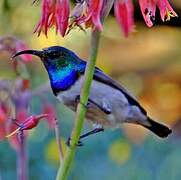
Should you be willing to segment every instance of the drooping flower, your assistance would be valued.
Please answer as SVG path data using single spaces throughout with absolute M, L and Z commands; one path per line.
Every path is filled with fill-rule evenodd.
M 71 29 L 77 26 L 83 31 L 85 26 L 85 28 L 91 27 L 94 31 L 96 29 L 102 32 L 103 26 L 101 21 L 103 17 L 102 16 L 103 9 L 106 9 L 109 4 L 109 7 L 112 3 L 109 2 L 109 0 L 78 0 L 71 14 L 72 14 L 69 19 L 69 0 L 42 0 L 42 17 L 40 21 L 35 30 L 39 35 L 43 30 L 46 36 L 48 29 L 55 25 L 56 29 L 59 30 L 62 36 L 69 33 Z M 155 18 L 156 6 L 159 8 L 162 21 L 170 20 L 170 17 L 178 16 L 177 15 L 167 0 L 138 0 L 143 17 L 148 27 L 153 26 Z M 134 28 L 134 10 L 132 0 L 114 0 L 114 10 L 116 18 L 125 36 L 127 36 Z M 108 8 L 111 9 L 111 7 Z
M 86 26 L 87 27 L 92 27 L 93 29 L 97 29 L 101 31 L 102 31 L 103 27 L 102 28 L 101 17 L 101 13 L 103 6 L 103 0 L 91 0 L 87 1 L 81 1 L 77 3 L 73 10 L 72 16 L 73 20 L 70 24 L 70 25 L 72 29 L 72 25 L 81 27 L 79 26 L 84 23 Z
M 89 0 L 88 8 L 87 13 L 87 17 L 86 15 L 85 21 L 88 27 L 89 26 L 93 26 L 94 29 L 98 29 L 98 30 L 102 31 L 103 27 L 102 28 L 101 17 L 101 12 L 103 4 L 103 0 Z
M 40 35 L 42 31 L 44 32 L 47 37 L 48 30 L 49 28 L 54 27 L 55 27 L 57 33 L 59 31 L 62 36 L 64 36 L 66 32 L 68 26 L 69 12 L 70 7 L 69 6 L 69 0 L 42 0 L 42 13 L 41 18 L 39 22 L 34 31 L 38 33 L 38 37 Z
M 160 11 L 160 15 L 163 22 L 166 21 L 170 20 L 170 17 L 177 17 L 177 14 L 176 13 L 172 8 L 168 1 L 169 0 L 158 0 L 157 3 L 157 5 Z
M 114 9 L 116 18 L 122 29 L 125 36 L 127 37 L 130 31 L 131 32 L 133 30 L 134 26 L 133 7 L 132 0 L 116 0 L 114 4 Z
M 169 0 L 139 0 L 140 7 L 142 12 L 142 14 L 147 25 L 149 27 L 153 26 L 153 25 L 155 18 L 156 7 L 157 5 L 160 11 L 160 15 L 163 22 L 166 20 L 170 20 L 170 17 L 177 17 L 177 15 L 173 9 L 172 8 L 168 1 Z
M 139 3 L 142 14 L 145 21 L 148 27 L 152 27 L 154 23 L 155 18 L 156 6 L 156 0 L 139 0 Z

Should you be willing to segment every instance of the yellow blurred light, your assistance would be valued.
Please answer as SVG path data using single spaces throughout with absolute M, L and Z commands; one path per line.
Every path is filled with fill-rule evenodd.
M 59 157 L 58 146 L 56 140 L 57 139 L 53 139 L 48 143 L 45 153 L 46 159 L 49 161 L 53 164 L 57 165 L 59 162 Z M 64 139 L 61 139 L 62 148 L 63 152 L 64 155 L 66 151 L 66 146 L 65 141 Z
M 126 163 L 129 159 L 131 155 L 131 147 L 129 143 L 123 139 L 118 139 L 120 140 L 117 140 L 111 145 L 108 154 L 109 152 L 110 159 L 118 164 L 122 165 L 122 164 Z
M 170 83 L 163 83 L 165 84 L 160 84 L 162 85 L 157 86 L 156 93 L 158 101 L 162 108 L 167 109 L 174 109 L 181 106 L 181 100 L 180 102 L 181 96 L 181 89 L 179 85 L 178 84 Z
M 34 48 L 41 49 L 46 47 L 58 45 L 63 46 L 65 41 L 58 33 L 56 36 L 55 31 L 56 30 L 52 29 L 50 30 L 49 30 L 48 34 L 48 38 L 43 34 L 42 34 L 38 37 L 36 34 L 32 37 L 31 42 L 30 41 L 32 47 Z

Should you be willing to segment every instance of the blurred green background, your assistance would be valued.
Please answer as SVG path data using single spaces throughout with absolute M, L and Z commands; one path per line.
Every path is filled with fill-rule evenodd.
M 109 18 L 105 24 L 101 42 L 97 65 L 107 73 L 119 81 L 133 93 L 147 110 L 149 115 L 155 119 L 169 125 L 173 128 L 173 134 L 166 139 L 162 139 L 158 138 L 146 130 L 136 125 L 123 125 L 121 129 L 106 129 L 105 132 L 94 135 L 84 140 L 84 146 L 77 149 L 76 157 L 69 180 L 98 180 L 102 179 L 107 180 L 150 180 L 154 179 L 159 180 L 181 180 L 181 140 L 180 142 L 181 134 L 181 31 L 180 27 L 176 27 L 160 25 L 150 29 L 143 22 L 136 22 L 136 31 L 128 38 L 124 38 L 113 16 Z M 36 4 L 33 6 L 31 1 L 25 0 L 0 0 L 0 36 L 12 35 L 25 41 L 31 49 L 39 49 L 53 45 L 58 45 L 67 47 L 74 51 L 81 57 L 85 59 L 88 57 L 89 42 L 90 32 L 85 33 L 79 30 L 71 31 L 69 35 L 63 38 L 55 34 L 53 29 L 49 31 L 48 38 L 42 35 L 38 38 L 36 34 L 33 34 L 33 30 L 40 16 L 40 5 Z M 48 129 L 47 123 L 41 122 L 36 129 L 32 130 L 28 138 L 28 150 L 29 180 L 54 180 L 58 166 L 58 152 L 53 130 Z M 13 149 L 12 150 L 7 141 L 1 141 L 0 146 L 0 180 L 11 180 L 16 178 L 16 155 Z M 55 106 L 60 124 L 60 128 L 64 149 L 66 140 L 70 134 L 73 123 L 74 114 L 59 103 L 57 102 L 50 89 L 44 94 Z M 32 77 L 31 82 L 32 90 L 48 82 L 48 77 L 40 61 L 36 59 L 28 64 L 28 70 Z M 11 55 L 5 52 L 0 52 L 0 79 L 14 79 L 15 75 L 12 69 L 10 58 Z M 32 114 L 41 113 L 40 106 L 41 101 L 38 97 L 34 97 L 31 102 L 31 110 Z M 179 0 L 172 1 L 178 10 L 181 9 L 181 4 Z M 91 129 L 91 125 L 85 124 L 84 132 Z M 176 19 L 180 22 L 180 17 Z

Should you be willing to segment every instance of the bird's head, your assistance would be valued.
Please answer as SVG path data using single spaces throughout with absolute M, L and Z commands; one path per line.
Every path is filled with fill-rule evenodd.
M 78 63 L 78 65 L 80 60 L 79 58 L 75 53 L 63 47 L 59 46 L 50 46 L 52 47 L 45 48 L 41 50 L 27 50 L 21 51 L 17 53 L 12 57 L 13 59 L 18 56 L 24 54 L 29 54 L 34 55 L 39 57 L 47 69 L 51 67 L 57 66 L 58 67 L 64 67 L 70 64 L 74 64 L 74 65 Z
M 55 95 L 61 90 L 64 90 L 68 88 L 76 81 L 78 77 L 78 73 L 76 72 L 83 72 L 81 71 L 85 69 L 86 62 L 82 60 L 73 52 L 63 47 L 59 46 L 51 46 L 53 47 L 49 47 L 42 50 L 27 50 L 21 51 L 17 53 L 12 57 L 13 59 L 18 56 L 24 54 L 29 54 L 34 55 L 39 57 L 43 63 L 48 73 L 52 89 Z

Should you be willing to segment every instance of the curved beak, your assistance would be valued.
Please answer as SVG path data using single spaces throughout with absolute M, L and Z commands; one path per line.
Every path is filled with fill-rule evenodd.
M 18 56 L 21 55 L 25 54 L 29 54 L 37 56 L 41 58 L 42 58 L 44 54 L 43 51 L 31 50 L 23 50 L 25 51 L 21 51 L 12 56 L 12 60 L 13 59 Z

